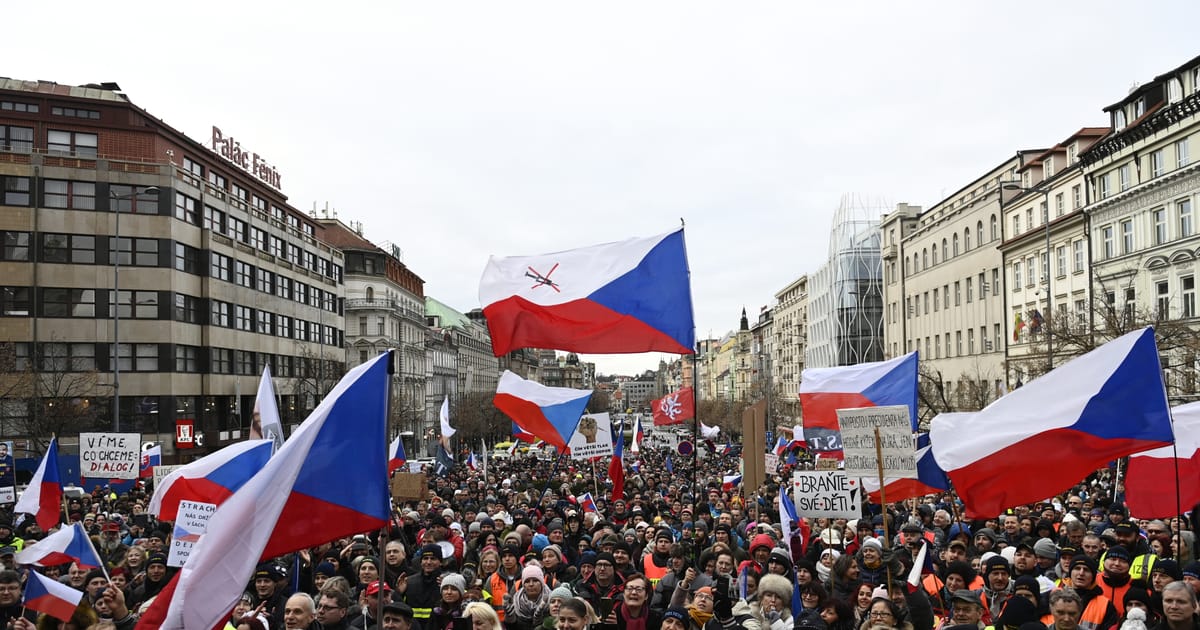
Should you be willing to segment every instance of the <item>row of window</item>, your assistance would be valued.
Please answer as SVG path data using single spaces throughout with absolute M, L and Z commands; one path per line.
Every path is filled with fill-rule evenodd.
M 1139 163 L 1136 170 L 1138 181 L 1134 181 L 1134 162 L 1126 163 L 1118 167 L 1115 172 L 1116 180 L 1116 187 L 1112 186 L 1114 171 L 1107 172 L 1096 177 L 1094 181 L 1094 194 L 1097 199 L 1106 199 L 1114 194 L 1128 190 L 1141 181 L 1143 172 L 1148 172 L 1152 178 L 1160 176 L 1167 172 L 1169 155 L 1173 155 L 1175 169 L 1182 168 L 1190 164 L 1190 157 L 1188 139 L 1184 138 L 1173 143 L 1169 151 L 1166 147 L 1151 152 L 1145 159 L 1147 160 L 1146 169 Z
M 980 326 L 976 335 L 976 329 L 972 328 L 965 331 L 960 330 L 954 332 L 954 346 L 951 345 L 951 333 L 907 340 L 907 352 L 917 351 L 921 352 L 923 357 L 935 359 L 960 357 L 997 351 L 1003 348 L 1002 337 L 1002 324 L 997 323 L 992 326 L 991 336 L 989 339 L 987 326 Z
M 0 317 L 28 317 L 32 315 L 51 318 L 90 318 L 134 320 L 167 320 L 200 325 L 208 325 L 333 346 L 342 345 L 342 333 L 334 326 L 213 299 L 205 299 L 178 293 L 141 290 L 121 290 L 118 297 L 113 291 L 100 289 L 43 287 L 36 291 L 28 286 L 0 286 Z
M 267 200 L 257 195 L 251 194 L 246 188 L 235 182 L 231 183 L 226 177 L 216 170 L 206 168 L 202 163 L 185 156 L 183 160 L 183 171 L 188 174 L 193 185 L 198 188 L 203 188 L 202 183 L 206 183 L 210 187 L 222 193 L 227 193 L 236 198 L 251 205 L 256 209 L 264 213 L 268 212 L 273 219 L 296 231 L 311 236 L 315 235 L 315 227 L 311 224 L 303 221 L 295 215 L 287 213 L 284 209 L 273 204 L 269 204 Z
M 992 280 L 989 284 L 987 272 L 980 272 L 976 278 L 968 277 L 963 281 L 959 281 L 916 295 L 906 297 L 905 304 L 906 311 L 905 318 L 910 319 L 924 315 L 929 315 L 943 309 L 951 309 L 951 287 L 953 287 L 953 307 L 963 305 L 964 288 L 965 286 L 965 303 L 972 303 L 976 298 L 976 289 L 978 289 L 978 300 L 984 300 L 990 292 L 994 296 L 1000 296 L 1000 268 L 993 268 L 990 275 Z M 897 304 L 894 302 L 889 304 L 888 317 L 889 323 L 896 323 L 900 319 L 896 312 Z
M 1023 226 L 1021 213 L 1018 211 L 1011 216 L 1012 228 L 1012 236 L 1016 236 L 1022 233 L 1022 226 L 1027 230 L 1035 229 L 1034 220 L 1034 207 L 1029 207 L 1024 211 L 1025 220 Z M 1081 209 L 1084 204 L 1082 189 L 1082 184 L 1077 184 L 1072 187 L 1072 211 Z M 1066 215 L 1066 205 L 1064 193 L 1060 192 L 1054 196 L 1055 212 L 1055 218 Z M 1049 221 L 1048 210 L 1045 200 L 1040 203 L 1042 227 Z
M 938 246 L 935 242 L 931 247 L 923 248 L 919 255 L 914 251 L 910 264 L 907 256 L 904 261 L 904 273 L 906 277 L 937 264 L 947 262 L 960 254 L 960 242 L 962 247 L 962 253 L 969 252 L 972 248 L 972 233 L 969 227 L 963 230 L 961 242 L 957 232 L 947 238 L 943 238 L 941 242 L 940 259 Z M 990 217 L 990 237 L 984 241 L 984 224 L 982 220 L 977 222 L 975 233 L 977 240 L 975 247 L 982 246 L 991 241 L 996 241 L 1000 239 L 999 223 L 995 214 Z
M 337 361 L 297 356 L 272 354 L 225 348 L 207 348 L 180 344 L 117 343 L 117 365 L 121 372 L 166 372 L 218 374 L 259 375 L 264 367 L 270 367 L 273 375 L 280 377 L 312 378 L 322 374 L 333 375 L 343 368 Z M 15 370 L 37 369 L 46 372 L 85 372 L 113 370 L 113 350 L 110 344 L 84 342 L 64 342 L 40 343 L 37 361 L 31 360 L 31 343 L 22 342 L 13 344 Z
M 1172 240 L 1190 237 L 1195 233 L 1193 206 L 1191 199 L 1182 199 L 1169 206 L 1161 206 L 1149 210 L 1150 228 L 1150 237 L 1148 243 L 1138 243 L 1135 217 L 1124 218 L 1115 224 L 1100 226 L 1100 258 L 1104 260 L 1134 252 L 1141 246 L 1156 246 L 1165 244 Z
M 1045 251 L 1041 252 L 1039 256 L 1028 257 L 1024 260 L 1014 260 L 1010 267 L 1012 272 L 1011 291 L 1016 292 L 1023 288 L 1031 288 L 1037 285 L 1039 281 L 1045 282 L 1049 276 L 1048 271 L 1054 272 L 1054 277 L 1059 278 L 1065 277 L 1068 273 L 1067 245 L 1056 245 L 1055 250 L 1055 267 L 1051 268 Z M 1086 268 L 1086 242 L 1082 239 L 1077 239 L 1070 244 L 1071 252 L 1070 272 L 1075 273 L 1083 273 Z

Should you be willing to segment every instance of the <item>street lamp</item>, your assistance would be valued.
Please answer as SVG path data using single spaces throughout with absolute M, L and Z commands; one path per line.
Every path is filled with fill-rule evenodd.
M 1003 189 L 1034 193 L 1041 193 L 1043 196 L 1045 239 L 1046 250 L 1043 271 L 1045 275 L 1046 305 L 1046 312 L 1043 317 L 1043 322 L 1047 351 L 1046 361 L 1047 365 L 1046 369 L 1047 373 L 1053 369 L 1052 340 L 1049 323 L 1052 309 L 1052 294 L 1051 287 L 1052 275 L 1050 271 L 1051 257 L 1051 243 L 1050 210 L 1049 204 L 1050 198 L 1050 187 L 1044 184 L 1036 187 L 1026 187 L 1011 182 L 1002 184 Z
M 120 291 L 119 278 L 121 249 L 120 220 L 121 214 L 119 200 L 132 200 L 132 205 L 136 205 L 136 200 L 139 196 L 149 194 L 157 195 L 159 191 L 158 187 L 151 186 L 139 190 L 134 186 L 132 192 L 125 195 L 117 195 L 110 187 L 109 194 L 112 208 L 115 213 L 113 264 L 114 273 L 113 288 L 113 350 L 112 354 L 113 368 L 113 393 L 112 428 L 113 432 L 119 432 L 120 404 L 119 336 L 120 318 L 119 310 L 120 304 Z M 131 246 L 131 264 L 133 252 Z

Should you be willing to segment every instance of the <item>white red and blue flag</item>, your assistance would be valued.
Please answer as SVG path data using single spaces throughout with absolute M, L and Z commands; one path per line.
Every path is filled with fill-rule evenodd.
M 914 432 L 917 424 L 917 390 L 918 354 L 914 352 L 886 361 L 828 368 L 810 368 L 803 370 L 800 388 L 800 399 L 803 417 L 803 438 L 809 449 L 816 452 L 842 451 L 837 413 L 838 409 L 899 405 L 908 406 Z
M 588 492 L 577 498 L 582 510 L 586 513 L 589 512 L 598 512 L 597 506 L 591 493 Z
M 153 467 L 161 465 L 161 445 L 156 444 L 142 450 L 139 468 L 139 478 L 149 478 L 153 476 Z
M 916 447 L 915 456 L 918 474 L 916 478 L 894 478 L 885 476 L 886 483 L 883 496 L 889 503 L 946 491 L 949 487 L 949 480 L 945 472 L 939 466 L 933 454 L 928 432 L 916 436 Z M 877 477 L 864 477 L 862 481 L 863 487 L 868 493 L 869 502 L 880 503 L 879 484 Z M 968 416 L 972 414 L 967 412 L 962 414 Z M 947 414 L 939 414 L 940 417 Z
M 1176 439 L 1174 447 L 1168 446 L 1136 454 L 1130 457 L 1125 480 L 1126 501 L 1131 517 L 1154 519 L 1176 516 L 1177 506 L 1193 506 L 1200 502 L 1200 402 L 1174 407 L 1172 411 L 1174 432 Z
M 1153 327 L 1122 336 L 1031 381 L 976 413 L 950 418 L 934 418 L 930 433 L 935 459 L 947 473 L 971 517 L 1000 514 L 1013 506 L 1034 502 L 1063 491 L 1116 458 L 1170 445 L 1174 438 Z
M 561 450 L 565 449 L 569 440 L 574 433 L 592 395 L 593 391 L 558 387 L 549 387 L 525 379 L 507 370 L 500 377 L 493 402 L 495 406 L 507 415 L 525 431 L 543 440 Z
M 740 473 L 735 475 L 727 475 L 723 476 L 722 489 L 726 491 L 732 491 L 742 482 L 742 476 Z
M 161 520 L 168 521 L 175 520 L 180 501 L 191 501 L 219 505 L 231 496 L 263 468 L 271 457 L 273 442 L 264 438 L 234 443 L 171 472 L 158 484 L 147 507 L 147 511 Z
M 619 422 L 614 429 L 615 437 L 613 441 L 613 454 L 608 468 L 609 477 L 613 484 L 612 493 L 612 501 L 624 500 L 624 486 L 625 478 L 623 461 L 624 439 L 623 427 Z
M 63 502 L 63 494 L 58 464 L 58 447 L 57 438 L 53 437 L 50 442 L 45 454 L 26 489 L 22 493 L 13 509 L 14 513 L 34 515 L 36 522 L 44 531 L 48 531 L 59 523 Z
M 23 604 L 26 608 L 40 612 L 65 622 L 70 621 L 81 601 L 84 593 L 69 586 L 43 576 L 35 571 L 29 571 L 23 597 Z
M 170 630 L 210 628 L 224 622 L 262 558 L 272 558 L 338 538 L 385 527 L 390 515 L 386 453 L 385 449 L 390 352 L 351 369 L 260 471 L 218 508 L 205 533 L 192 551 L 187 562 L 155 600 L 149 611 L 139 619 L 138 628 L 163 628 Z M 377 448 L 363 448 L 363 444 L 376 444 Z
M 103 564 L 82 524 L 77 521 L 69 526 L 65 526 L 41 540 L 26 547 L 15 555 L 16 564 L 40 566 L 54 566 L 74 562 L 82 568 L 98 568 Z
M 405 466 L 407 462 L 401 436 L 398 435 L 389 445 L 388 466 L 389 475 Z
M 683 229 L 674 232 L 541 255 L 491 258 L 482 275 L 479 293 L 496 357 L 520 348 L 548 348 L 587 353 L 634 353 L 658 351 L 690 355 L 694 350 L 694 323 L 688 266 Z
M 474 451 L 469 452 L 465 463 L 468 468 L 472 471 L 477 471 L 479 468 L 479 464 L 473 452 Z

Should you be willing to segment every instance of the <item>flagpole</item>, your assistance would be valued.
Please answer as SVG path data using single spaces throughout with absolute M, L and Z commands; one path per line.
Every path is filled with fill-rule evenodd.
M 388 421 L 391 417 L 393 379 L 396 372 L 395 365 L 396 353 L 392 350 L 388 350 L 386 389 L 387 389 L 384 405 L 385 411 L 385 416 L 383 443 L 387 449 Z M 377 579 L 380 585 L 379 589 L 380 593 L 378 610 L 376 616 L 378 623 L 382 624 L 384 603 L 388 598 L 384 597 L 384 589 L 382 585 L 386 584 L 384 571 L 380 569 Z M 389 532 L 392 521 L 393 511 L 389 505 L 389 513 L 387 521 L 380 531 L 378 546 L 381 552 L 386 549 L 389 537 Z
M 881 517 L 884 532 L 883 549 L 886 551 L 891 549 L 888 522 L 888 516 L 889 514 L 885 497 L 885 481 L 882 457 L 881 436 L 880 429 L 877 425 L 874 429 L 874 438 L 877 457 L 877 468 L 880 491 Z M 890 562 L 887 565 L 887 590 L 890 596 L 892 592 L 892 580 Z
M 693 486 L 692 490 L 693 496 L 693 519 L 699 519 L 699 511 L 701 490 L 699 484 L 699 460 L 698 456 L 699 446 L 699 428 L 700 424 L 698 400 L 698 352 L 694 350 L 692 354 L 693 370 L 692 395 L 694 423 L 693 436 Z
M 548 479 L 538 503 L 540 505 L 544 500 L 557 473 L 562 456 L 562 452 L 556 448 L 556 454 L 555 463 L 552 469 L 551 475 Z

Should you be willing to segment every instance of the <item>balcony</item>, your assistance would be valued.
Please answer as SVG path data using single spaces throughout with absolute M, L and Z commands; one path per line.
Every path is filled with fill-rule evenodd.
M 363 310 L 368 309 L 391 310 L 404 317 L 423 322 L 425 321 L 425 313 L 413 309 L 404 307 L 401 301 L 396 299 L 378 298 L 371 299 L 361 298 L 352 298 L 345 301 L 345 306 L 346 310 Z
M 896 258 L 898 253 L 898 249 L 896 245 L 892 244 L 893 245 L 887 245 L 882 248 L 882 255 L 883 259 L 887 260 Z

